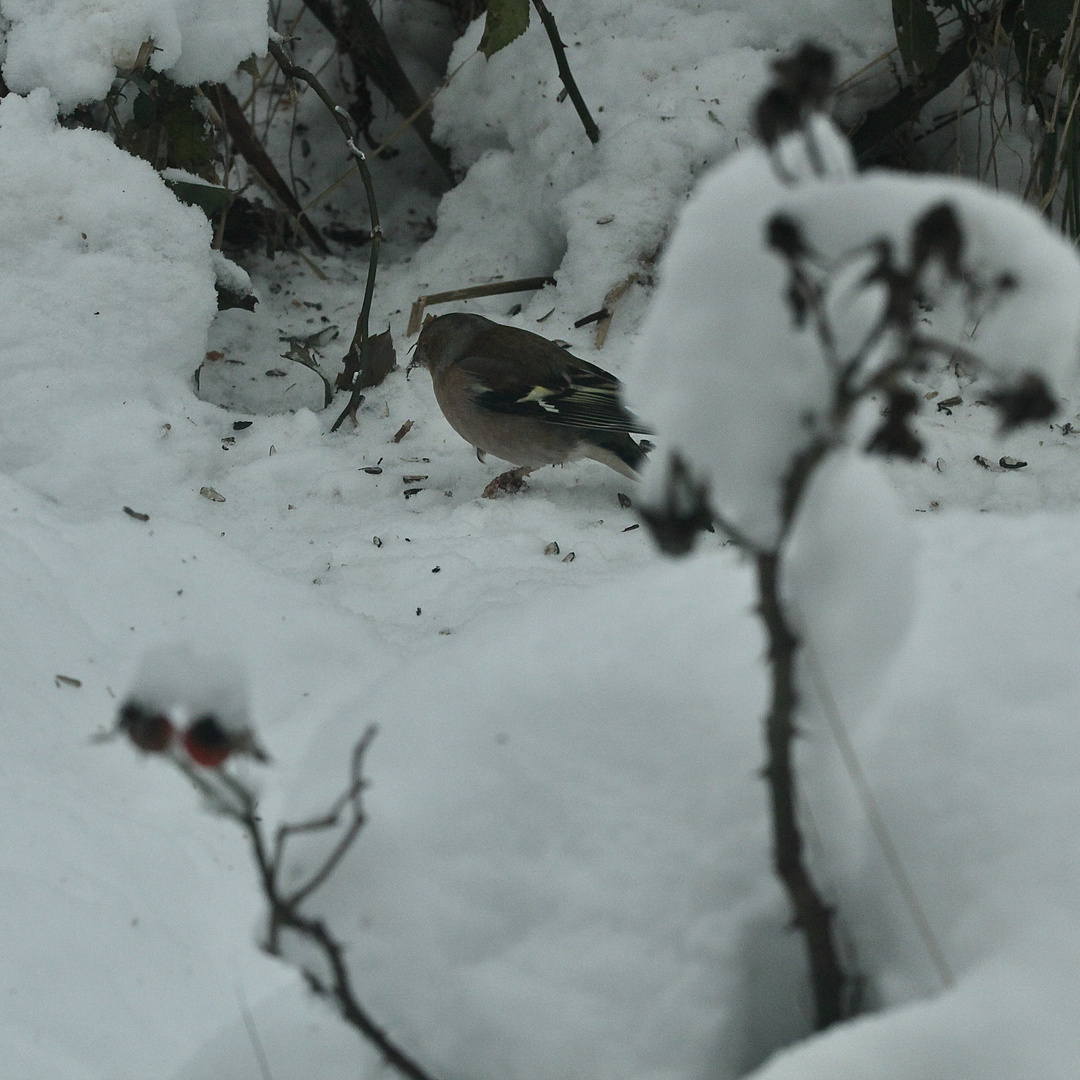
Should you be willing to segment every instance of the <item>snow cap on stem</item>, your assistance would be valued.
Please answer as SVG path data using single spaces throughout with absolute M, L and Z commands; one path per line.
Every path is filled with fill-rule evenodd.
M 234 752 L 265 761 L 269 759 L 257 742 L 251 728 L 247 685 L 241 668 L 233 658 L 220 654 L 204 655 L 185 643 L 157 647 L 146 654 L 139 666 L 128 695 L 120 710 L 117 727 L 145 752 L 178 751 L 178 743 L 193 763 L 210 768 L 218 767 Z

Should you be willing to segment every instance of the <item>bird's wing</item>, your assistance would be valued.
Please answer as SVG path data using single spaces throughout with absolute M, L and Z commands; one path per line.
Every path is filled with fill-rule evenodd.
M 474 379 L 474 399 L 479 406 L 494 412 L 534 417 L 552 424 L 601 431 L 647 433 L 648 429 L 622 405 L 619 380 L 604 370 L 552 345 L 544 339 L 524 331 L 515 341 L 513 359 L 494 359 L 485 345 L 486 334 L 479 335 L 472 345 L 471 354 L 460 361 L 459 366 Z M 501 345 L 505 348 L 505 334 Z

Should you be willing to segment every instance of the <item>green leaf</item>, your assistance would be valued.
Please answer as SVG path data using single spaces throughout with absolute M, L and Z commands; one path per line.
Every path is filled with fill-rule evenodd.
M 1073 0 L 1024 0 L 1023 8 L 1025 21 L 1031 30 L 1040 32 L 1047 42 L 1056 44 L 1067 29 L 1072 14 Z
M 529 24 L 530 14 L 530 0 L 488 0 L 487 13 L 484 32 L 478 49 L 489 58 L 524 33 Z
M 927 0 L 893 0 L 892 5 L 897 44 L 905 67 L 909 75 L 928 74 L 937 65 L 939 34 L 936 20 L 928 5 Z
M 228 208 L 230 200 L 229 192 L 223 187 L 177 180 L 166 179 L 165 182 L 181 202 L 199 207 L 211 220 L 215 220 L 219 214 Z
M 169 140 L 169 164 L 195 172 L 211 160 L 211 142 L 204 117 L 194 108 L 190 97 L 177 96 L 168 106 L 161 118 L 161 122 Z

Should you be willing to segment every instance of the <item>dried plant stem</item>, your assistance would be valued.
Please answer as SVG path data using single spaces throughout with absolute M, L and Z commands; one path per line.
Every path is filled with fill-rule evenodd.
M 768 661 L 771 672 L 771 700 L 765 721 L 766 763 L 763 772 L 769 790 L 773 836 L 773 866 L 788 894 L 793 910 L 793 923 L 805 936 L 817 1031 L 846 1018 L 845 991 L 848 982 L 841 967 L 833 929 L 833 910 L 825 903 L 805 863 L 803 839 L 796 811 L 798 799 L 792 753 L 798 699 L 796 665 L 800 643 L 790 624 L 781 594 L 782 544 L 791 529 L 810 479 L 833 444 L 824 437 L 814 440 L 805 451 L 795 457 L 783 485 L 781 538 L 773 550 L 757 550 L 754 555 L 758 585 L 758 613 L 766 631 Z M 846 389 L 839 389 L 836 412 L 845 412 L 847 401 Z
M 841 351 L 827 300 L 832 277 L 841 264 L 828 265 L 805 246 L 798 223 L 779 214 L 769 223 L 776 251 L 788 259 L 791 275 L 788 297 L 795 323 L 812 328 L 824 361 L 834 376 L 832 405 L 817 434 L 792 459 L 782 482 L 778 534 L 771 549 L 754 551 L 759 597 L 758 611 L 766 631 L 772 694 L 765 722 L 767 757 L 764 773 L 770 796 L 774 866 L 794 909 L 794 923 L 805 936 L 817 1028 L 823 1029 L 851 1014 L 851 985 L 840 964 L 834 930 L 834 912 L 825 902 L 805 862 L 792 751 L 798 701 L 797 668 L 802 646 L 791 625 L 782 591 L 783 552 L 812 477 L 828 453 L 845 442 L 848 422 L 855 404 L 876 389 L 888 398 L 884 422 L 866 445 L 866 451 L 915 457 L 922 448 L 905 421 L 918 404 L 903 383 L 903 376 L 923 369 L 931 355 L 958 355 L 976 364 L 980 358 L 959 346 L 916 331 L 916 303 L 926 262 L 935 257 L 954 279 L 976 285 L 986 311 L 996 305 L 1006 287 L 998 280 L 981 283 L 962 266 L 963 235 L 951 204 L 929 207 L 912 228 L 912 236 L 927 249 L 907 267 L 897 263 L 891 247 L 876 244 L 877 264 L 864 282 L 884 284 L 889 297 L 878 320 L 850 353 Z M 900 862 L 849 741 L 820 681 L 818 688 L 843 757 L 879 841 L 933 961 L 946 984 L 952 979 L 950 968 Z M 1018 421 L 1044 416 L 1049 399 L 1043 387 L 1018 388 L 1011 408 Z M 875 245 L 849 252 L 847 258 L 858 257 Z M 885 343 L 890 355 L 875 359 Z
M 274 956 L 280 955 L 282 932 L 295 933 L 316 949 L 325 963 L 328 976 L 303 965 L 302 974 L 313 991 L 334 1001 L 343 1019 L 377 1049 L 387 1064 L 408 1080 L 434 1080 L 433 1076 L 393 1041 L 364 1008 L 356 993 L 346 959 L 346 949 L 323 921 L 300 912 L 300 904 L 325 882 L 355 840 L 366 821 L 360 796 L 365 785 L 362 773 L 363 758 L 377 730 L 369 726 L 354 749 L 352 775 L 349 786 L 324 815 L 310 821 L 279 826 L 273 845 L 268 842 L 262 827 L 255 794 L 245 784 L 224 770 L 208 772 L 178 758 L 176 763 L 217 812 L 235 821 L 247 836 L 269 912 L 264 950 Z M 280 883 L 286 843 L 293 836 L 339 827 L 343 830 L 327 856 L 302 884 L 287 893 Z M 341 819 L 347 812 L 350 816 L 343 825 Z
M 533 4 L 542 22 L 554 53 L 559 73 L 565 88 L 580 118 L 588 138 L 594 145 L 599 141 L 600 132 L 585 103 L 571 71 L 566 55 L 565 45 L 561 40 L 555 19 L 542 0 L 533 0 Z
M 404 117 L 409 117 L 412 127 L 451 186 L 456 182 L 448 151 L 434 142 L 432 119 L 401 66 L 383 31 L 382 27 L 368 0 L 343 0 L 339 9 L 327 0 L 304 0 L 306 6 L 337 42 L 340 52 L 349 58 L 359 84 L 369 77 L 387 97 L 395 109 Z
M 427 306 L 503 294 L 537 290 L 549 285 L 553 286 L 557 284 L 554 278 L 547 276 L 538 276 L 505 281 L 499 281 L 432 294 L 421 295 L 413 303 L 405 336 L 410 337 L 419 332 L 423 324 L 424 313 Z
M 282 897 L 277 887 L 277 866 L 269 861 L 264 841 L 254 818 L 246 816 L 240 820 L 249 835 L 263 884 L 264 895 L 270 906 L 270 931 L 265 950 L 278 956 L 280 936 L 283 930 L 293 931 L 317 947 L 328 965 L 330 976 L 329 982 L 308 968 L 303 969 L 303 976 L 313 991 L 334 1000 L 344 1020 L 356 1029 L 378 1049 L 387 1064 L 411 1080 L 432 1080 L 431 1075 L 401 1049 L 369 1015 L 356 996 L 345 958 L 345 949 L 321 920 L 300 915 L 294 899 Z M 358 825 L 352 835 L 359 831 Z
M 229 88 L 223 83 L 203 86 L 204 95 L 213 103 L 237 149 L 258 176 L 267 190 L 282 207 L 287 210 L 319 251 L 325 254 L 330 253 L 327 244 L 301 207 L 292 190 L 284 180 L 251 127 L 238 101 Z M 272 42 L 271 48 L 278 48 Z
M 376 277 L 382 234 L 373 182 L 364 153 L 357 147 L 348 114 L 335 102 L 316 76 L 306 69 L 295 65 L 276 42 L 270 40 L 268 49 L 286 76 L 293 80 L 300 79 L 309 85 L 331 113 L 342 132 L 349 150 L 357 164 L 364 187 L 369 210 L 371 239 L 368 271 L 363 302 L 349 353 L 346 358 L 346 371 L 351 373 L 354 387 L 366 367 L 370 351 L 369 319 Z M 353 390 L 349 404 L 330 429 L 335 432 L 347 416 L 355 414 L 360 390 Z

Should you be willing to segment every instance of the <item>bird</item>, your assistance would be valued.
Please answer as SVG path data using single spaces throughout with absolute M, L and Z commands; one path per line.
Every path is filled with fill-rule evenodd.
M 542 466 L 589 458 L 600 462 L 629 478 L 637 479 L 649 447 L 631 439 L 631 433 L 648 434 L 650 430 L 626 409 L 620 398 L 621 383 L 615 376 L 542 336 L 520 328 L 497 323 L 475 313 L 456 312 L 431 319 L 421 331 L 410 367 L 421 366 L 429 369 L 437 402 L 452 428 L 475 448 L 481 462 L 487 452 L 517 466 L 489 483 L 482 494 L 489 498 L 522 490 L 526 476 Z

